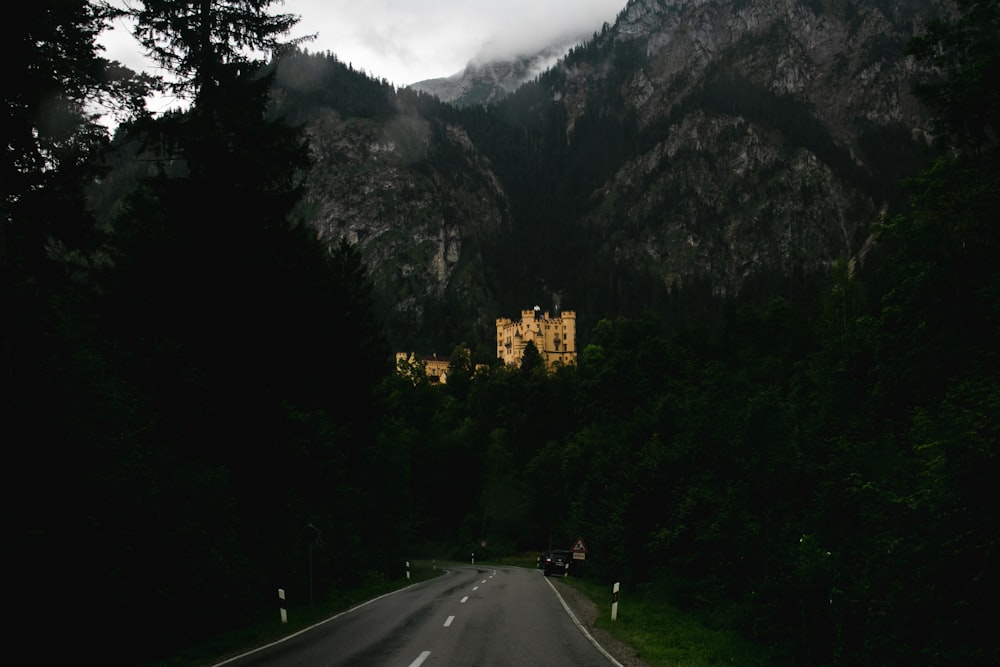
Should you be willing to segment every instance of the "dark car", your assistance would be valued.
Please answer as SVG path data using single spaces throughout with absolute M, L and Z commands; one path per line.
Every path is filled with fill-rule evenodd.
M 542 563 L 544 576 L 549 576 L 553 574 L 564 576 L 568 574 L 570 565 L 572 560 L 572 552 L 568 550 L 553 550 L 545 556 Z

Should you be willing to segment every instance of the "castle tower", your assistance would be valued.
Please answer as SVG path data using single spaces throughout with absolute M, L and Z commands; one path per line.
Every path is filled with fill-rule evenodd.
M 516 322 L 508 318 L 500 318 L 496 319 L 497 335 L 497 357 L 509 365 L 519 365 L 528 342 L 533 342 L 548 369 L 558 363 L 569 364 L 576 362 L 576 317 L 574 311 L 556 311 L 555 317 L 535 306 L 533 310 L 521 310 L 521 320 Z

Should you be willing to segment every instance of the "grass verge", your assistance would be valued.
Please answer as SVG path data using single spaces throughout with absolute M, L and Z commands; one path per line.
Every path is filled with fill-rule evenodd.
M 702 619 L 696 615 L 673 606 L 653 589 L 622 590 L 619 594 L 619 608 L 616 622 L 611 620 L 611 586 L 572 577 L 564 580 L 596 603 L 600 611 L 595 625 L 634 649 L 639 657 L 652 667 L 706 667 L 724 665 L 738 665 L 742 667 L 769 667 L 782 662 L 775 653 L 748 640 L 733 631 L 711 627 Z
M 280 623 L 277 607 L 272 615 L 248 627 L 218 636 L 180 652 L 170 658 L 153 663 L 150 667 L 203 667 L 221 662 L 228 658 L 268 644 L 318 623 L 369 600 L 419 582 L 440 576 L 443 572 L 439 563 L 428 561 L 411 561 L 410 579 L 401 579 L 374 581 L 354 589 L 336 591 L 324 599 L 309 604 L 287 609 L 288 623 Z

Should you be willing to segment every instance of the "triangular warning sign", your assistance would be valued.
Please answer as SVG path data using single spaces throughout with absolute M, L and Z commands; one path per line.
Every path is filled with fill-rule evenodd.
M 583 538 L 578 538 L 573 547 L 572 546 L 572 551 L 577 552 L 581 552 L 586 553 L 587 549 L 582 539 Z

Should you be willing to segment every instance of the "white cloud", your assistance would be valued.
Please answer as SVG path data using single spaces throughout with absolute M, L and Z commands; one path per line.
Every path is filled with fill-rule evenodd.
M 612 23 L 627 0 L 286 0 L 279 10 L 301 15 L 302 20 L 295 30 L 296 35 L 317 33 L 317 39 L 304 46 L 314 51 L 328 51 L 374 76 L 383 77 L 398 85 L 405 85 L 422 79 L 447 76 L 459 71 L 478 54 L 485 52 L 497 57 L 529 52 L 547 45 L 566 34 L 588 35 L 599 30 L 604 22 Z
M 504 56 L 536 50 L 567 34 L 587 35 L 599 30 L 604 22 L 612 23 L 627 0 L 286 0 L 271 7 L 272 11 L 298 14 L 301 19 L 291 36 L 317 35 L 314 40 L 303 45 L 311 51 L 335 53 L 340 60 L 377 77 L 402 85 L 429 78 L 448 76 L 459 71 L 477 55 Z M 127 31 L 123 28 L 101 38 L 108 56 L 138 69 L 147 66 Z

